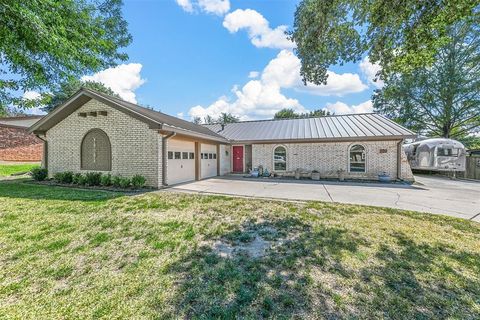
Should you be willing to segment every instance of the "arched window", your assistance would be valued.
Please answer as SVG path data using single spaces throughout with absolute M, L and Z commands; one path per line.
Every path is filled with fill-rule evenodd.
M 365 148 L 361 145 L 354 145 L 350 147 L 349 154 L 349 172 L 366 172 L 366 161 Z
M 279 146 L 274 149 L 274 170 L 277 171 L 286 171 L 287 158 L 286 155 L 286 148 L 282 146 Z
M 92 129 L 85 135 L 82 141 L 81 148 L 81 169 L 84 170 L 107 171 L 111 171 L 111 146 L 110 141 L 106 133 L 99 129 Z

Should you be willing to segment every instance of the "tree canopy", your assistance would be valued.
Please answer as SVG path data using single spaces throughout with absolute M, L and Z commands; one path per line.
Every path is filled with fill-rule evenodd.
M 382 67 L 382 75 L 394 72 L 409 72 L 417 68 L 432 65 L 440 48 L 451 40 L 448 34 L 448 28 L 458 22 L 478 15 L 479 0 L 444 0 L 422 1 L 414 0 L 396 1 L 374 0 L 302 0 L 296 10 L 293 30 L 288 35 L 297 44 L 296 52 L 301 61 L 301 73 L 303 80 L 317 84 L 325 84 L 327 80 L 327 68 L 332 65 L 359 61 L 366 53 L 372 63 L 379 63 Z
M 127 59 L 127 55 L 118 50 L 131 42 L 131 36 L 127 30 L 127 24 L 121 15 L 122 0 L 98 0 L 94 1 L 82 0 L 59 1 L 53 0 L 31 1 L 22 1 L 0 0 L 0 72 L 2 76 L 0 80 L 0 110 L 5 108 L 12 103 L 21 103 L 22 98 L 17 97 L 18 91 L 38 90 L 43 92 L 52 90 L 61 83 L 88 73 L 114 66 L 119 62 Z
M 82 88 L 82 87 L 91 89 L 102 92 L 106 94 L 120 98 L 120 96 L 107 87 L 101 83 L 92 81 L 83 81 L 76 79 L 74 79 L 60 84 L 53 92 L 44 95 L 39 103 L 43 105 L 43 111 L 49 112 L 64 102 L 69 98 L 76 92 Z
M 306 118 L 317 117 L 324 116 L 332 114 L 327 110 L 323 109 L 319 109 L 305 113 L 299 113 L 295 112 L 295 110 L 291 108 L 285 108 L 275 113 L 274 118 L 275 119 L 285 119 Z
M 430 136 L 453 138 L 461 140 L 467 136 L 480 131 L 480 28 L 479 19 L 468 23 L 464 22 L 448 28 L 447 33 L 452 40 L 440 48 L 431 67 L 418 68 L 411 73 L 405 74 L 398 73 L 390 75 L 385 80 L 385 85 L 382 89 L 375 92 L 373 97 L 375 110 L 384 114 L 416 132 Z

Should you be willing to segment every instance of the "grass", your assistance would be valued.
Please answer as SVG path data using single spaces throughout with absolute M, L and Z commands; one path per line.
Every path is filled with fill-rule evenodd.
M 19 173 L 28 172 L 32 169 L 32 168 L 40 166 L 36 163 L 32 164 L 0 164 L 0 177 L 10 176 L 10 175 Z
M 302 318 L 480 319 L 480 224 L 446 217 L 390 209 L 314 202 L 308 203 L 291 203 L 223 197 L 167 193 L 153 193 L 131 196 L 116 193 L 24 184 L 17 181 L 0 182 L 0 313 L 3 319 L 70 319 L 97 318 L 114 319 L 137 318 L 156 319 L 179 318 L 197 319 L 268 318 Z M 257 242 L 259 236 L 270 244 L 262 256 L 253 259 L 245 250 L 225 255 L 226 248 L 245 248 Z

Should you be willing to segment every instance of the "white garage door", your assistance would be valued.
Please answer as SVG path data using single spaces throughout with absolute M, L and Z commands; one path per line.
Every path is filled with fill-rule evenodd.
M 201 144 L 201 179 L 206 178 L 214 176 L 217 176 L 217 149 L 216 145 L 205 144 Z
M 167 182 L 169 185 L 195 180 L 195 146 L 194 142 L 171 139 L 168 142 L 168 146 L 167 159 L 168 163 L 167 168 Z

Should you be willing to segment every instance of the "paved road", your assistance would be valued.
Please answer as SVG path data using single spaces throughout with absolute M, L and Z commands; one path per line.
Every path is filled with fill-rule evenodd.
M 284 199 L 289 200 L 318 200 L 322 201 L 369 205 L 396 208 L 447 215 L 476 221 L 480 223 L 480 182 L 457 180 L 451 180 L 447 178 L 427 176 L 416 176 L 417 183 L 413 185 L 368 183 L 329 182 L 270 180 L 244 178 L 233 176 L 219 177 L 174 186 L 168 189 L 174 191 L 220 194 L 255 197 Z

